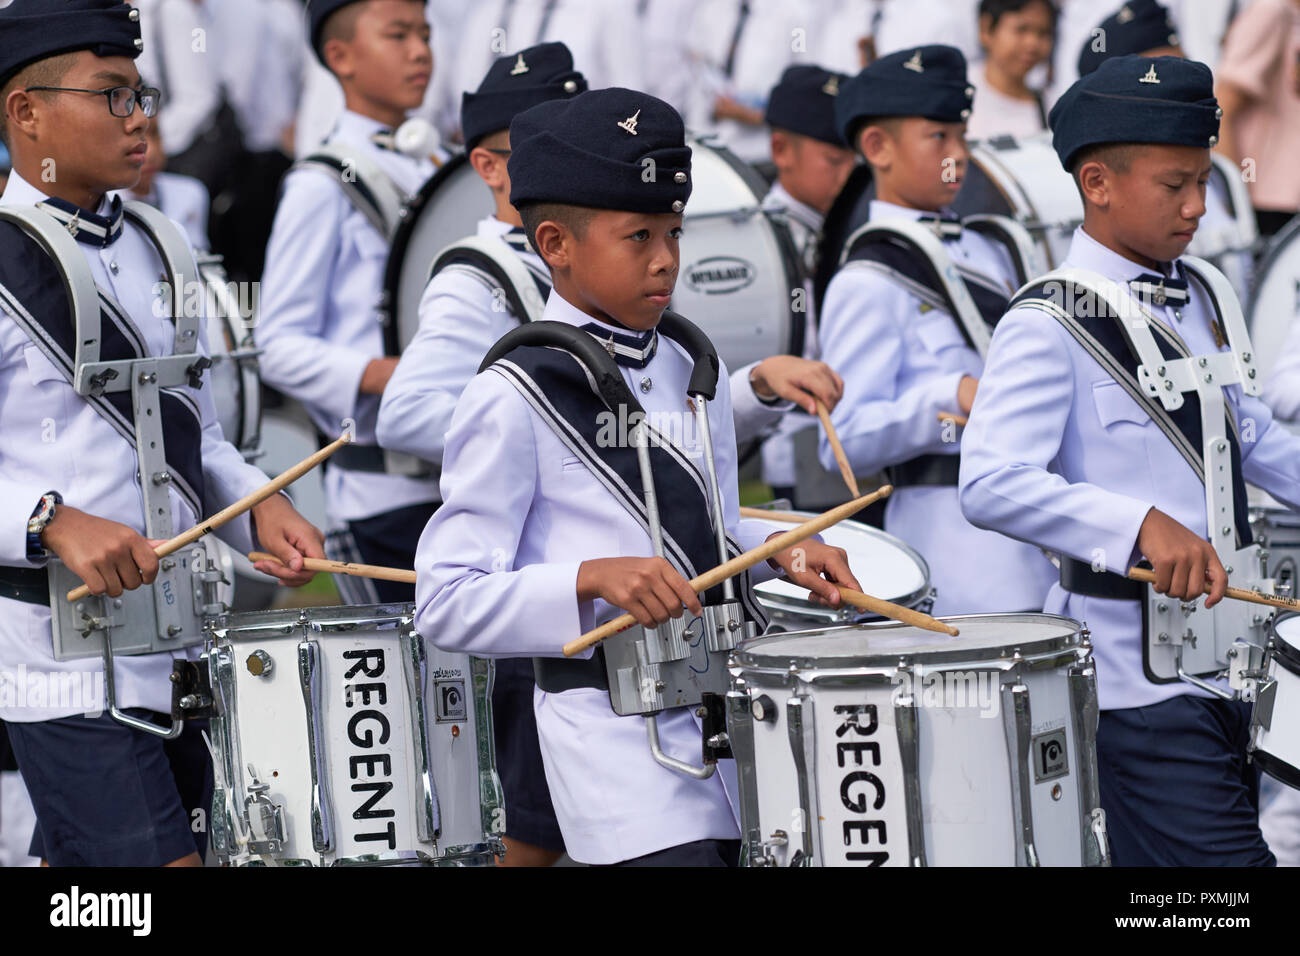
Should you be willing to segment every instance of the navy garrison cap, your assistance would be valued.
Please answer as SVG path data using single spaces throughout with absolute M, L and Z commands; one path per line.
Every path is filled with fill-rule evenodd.
M 488 134 L 507 129 L 515 115 L 542 102 L 574 96 L 586 90 L 588 85 L 583 75 L 575 70 L 570 50 L 563 42 L 548 42 L 496 59 L 475 93 L 465 92 L 462 97 L 461 122 L 466 151 L 472 150 Z
M 1083 77 L 1096 70 L 1104 60 L 1117 56 L 1142 53 L 1160 48 L 1178 46 L 1179 40 L 1166 8 L 1154 0 L 1131 0 L 1115 13 L 1100 23 L 1083 47 L 1078 60 L 1078 74 Z
M 968 84 L 966 61 L 959 49 L 943 45 L 930 45 L 897 52 L 874 61 L 844 85 L 835 103 L 835 116 L 840 133 L 845 142 L 852 145 L 858 127 L 865 119 L 891 117 L 922 117 L 939 122 L 963 122 L 969 118 L 975 90 Z
M 88 50 L 101 57 L 120 56 L 136 58 L 143 47 L 139 22 L 139 11 L 120 0 L 16 0 L 0 11 L 0 84 L 6 83 L 23 68 L 35 62 L 66 53 Z
M 518 208 L 527 203 L 549 202 L 641 213 L 681 213 L 691 192 L 691 148 L 687 146 L 682 118 L 669 104 L 648 94 L 618 87 L 587 91 L 572 98 L 546 101 L 517 115 L 510 124 L 511 154 L 507 166 L 511 182 L 510 202 Z
M 787 68 L 770 93 L 765 114 L 765 122 L 770 126 L 800 134 L 838 146 L 844 146 L 835 118 L 835 105 L 838 98 L 841 84 L 848 82 L 849 76 L 809 65 L 795 65 Z
M 311 46 L 319 60 L 324 66 L 324 59 L 320 41 L 321 31 L 326 21 L 332 14 L 345 7 L 360 0 L 307 0 L 308 27 Z
M 1064 167 L 1068 170 L 1079 151 L 1087 147 L 1112 143 L 1182 145 L 1209 148 L 1217 144 L 1221 111 L 1214 96 L 1212 71 L 1204 64 L 1174 56 L 1149 58 L 1132 54 L 1105 60 L 1094 72 L 1079 79 L 1060 97 L 1048 116 L 1055 149 Z

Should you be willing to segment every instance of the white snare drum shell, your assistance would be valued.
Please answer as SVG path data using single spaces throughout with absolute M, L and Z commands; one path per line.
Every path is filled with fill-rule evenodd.
M 1273 647 L 1269 656 L 1266 682 L 1255 705 L 1252 717 L 1252 749 L 1254 758 L 1265 772 L 1290 786 L 1300 788 L 1300 614 L 1286 614 L 1274 622 Z M 1267 681 L 1275 682 L 1270 689 Z

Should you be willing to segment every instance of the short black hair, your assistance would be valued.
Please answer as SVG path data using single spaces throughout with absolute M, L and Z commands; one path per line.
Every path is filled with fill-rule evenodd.
M 588 207 L 554 202 L 529 202 L 518 208 L 524 227 L 525 233 L 534 250 L 539 250 L 536 236 L 537 230 L 544 221 L 551 221 L 561 224 L 572 232 L 580 239 L 584 237 L 586 229 L 597 210 Z
M 990 29 L 996 28 L 999 21 L 1004 15 L 1011 13 L 1017 13 L 1036 3 L 1044 4 L 1049 9 L 1049 16 L 1054 29 L 1060 15 L 1054 0 L 980 0 L 978 11 L 978 17 L 988 16 L 991 18 Z
M 7 123 L 7 111 L 5 104 L 10 94 L 15 90 L 33 86 L 58 86 L 68 71 L 73 66 L 76 52 L 69 52 L 46 58 L 27 65 L 21 69 L 0 87 L 0 140 L 8 149 L 11 145 Z M 40 95 L 49 96 L 53 94 L 43 93 Z
M 1084 199 L 1080 176 L 1081 169 L 1087 162 L 1098 161 L 1121 175 L 1130 171 L 1135 152 L 1143 144 L 1127 143 L 1103 143 L 1086 147 L 1078 151 L 1073 158 L 1069 170 L 1072 179 L 1079 192 L 1081 200 Z

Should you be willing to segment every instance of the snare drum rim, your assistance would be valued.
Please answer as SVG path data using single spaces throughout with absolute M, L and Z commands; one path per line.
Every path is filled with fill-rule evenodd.
M 923 577 L 922 585 L 913 592 L 897 597 L 888 597 L 883 599 L 914 609 L 929 595 L 932 589 L 930 568 L 924 557 L 907 543 L 883 530 L 861 522 L 846 520 L 839 525 L 852 527 L 854 532 L 865 532 L 867 537 L 885 541 L 907 555 L 920 567 Z M 836 620 L 837 609 L 832 609 L 808 600 L 783 596 L 768 598 L 761 584 L 754 587 L 755 595 L 764 607 L 773 608 L 804 617 L 816 615 L 830 621 Z M 788 513 L 805 516 L 810 519 L 819 516 L 814 512 L 792 511 Z
M 1286 620 L 1300 618 L 1300 612 L 1290 611 L 1275 616 L 1269 627 L 1270 642 L 1269 655 L 1277 664 L 1296 676 L 1300 678 L 1300 647 L 1293 643 L 1278 631 L 1277 625 Z
M 339 606 L 250 611 L 221 615 L 210 624 L 210 629 L 217 638 L 231 640 L 268 637 L 268 630 L 284 636 L 299 628 L 314 630 L 355 630 L 358 626 L 409 625 L 414 620 L 414 604 L 377 604 L 373 605 Z
M 956 625 L 994 619 L 1012 623 L 1054 623 L 1071 626 L 1071 632 L 1058 637 L 1041 637 L 1025 641 L 989 645 L 983 648 L 967 646 L 949 651 L 928 651 L 923 655 L 907 651 L 824 657 L 760 654 L 756 649 L 765 641 L 845 630 L 893 630 L 912 626 L 892 621 L 859 623 L 833 628 L 816 628 L 773 635 L 763 635 L 743 640 L 734 653 L 733 672 L 749 673 L 822 672 L 837 671 L 866 673 L 878 670 L 897 671 L 900 662 L 910 665 L 919 661 L 927 666 L 963 663 L 990 665 L 994 661 L 1036 661 L 1069 652 L 1075 655 L 1084 644 L 1085 627 L 1080 622 L 1060 615 L 1026 612 L 1011 614 L 990 613 L 943 617 L 944 621 Z

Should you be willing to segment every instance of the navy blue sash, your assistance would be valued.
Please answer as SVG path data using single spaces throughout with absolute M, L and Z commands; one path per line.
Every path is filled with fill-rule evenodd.
M 1199 471 L 1204 483 L 1203 438 L 1199 397 L 1195 392 L 1184 393 L 1182 407 L 1171 411 L 1165 410 L 1158 399 L 1150 397 L 1138 384 L 1137 369 L 1140 363 L 1120 325 L 1122 321 L 1101 298 L 1058 278 L 1036 282 L 1022 291 L 1011 304 L 1012 309 L 1022 306 L 1034 307 L 1051 315 L 1118 381 L 1121 374 L 1130 380 L 1120 382 L 1168 435 L 1167 422 L 1176 430 L 1177 436 L 1169 435 L 1184 455 L 1190 454 L 1199 464 Z M 1225 409 L 1226 433 L 1230 448 L 1237 547 L 1244 547 L 1252 543 L 1237 424 L 1230 403 Z M 1189 357 L 1190 351 L 1175 334 L 1157 321 L 1151 325 L 1157 345 L 1164 359 L 1172 361 Z M 1058 313 L 1061 301 L 1088 304 L 1088 309 L 1076 308 L 1072 323 Z M 1211 291 L 1205 287 L 1206 294 L 1214 301 Z M 1227 340 L 1220 329 L 1220 341 Z M 1100 314 L 1080 314 L 1087 311 L 1094 311 Z
M 71 384 L 75 374 L 76 332 L 62 272 L 49 255 L 16 224 L 0 221 L 0 300 L 20 327 Z M 198 517 L 204 516 L 201 413 L 192 398 L 181 389 L 161 389 L 159 395 L 165 454 L 173 485 Z M 149 357 L 146 341 L 136 326 L 112 298 L 100 290 L 99 300 L 101 309 L 100 360 L 117 361 Z M 84 398 L 132 445 L 136 445 L 132 392 L 128 389 Z
M 920 288 L 917 293 L 930 305 L 942 309 L 952 315 L 967 344 L 973 346 L 963 324 L 957 319 L 955 306 L 949 299 L 930 259 L 902 236 L 869 233 L 856 241 L 850 249 L 846 261 L 870 261 L 880 265 Z M 1009 297 L 996 289 L 994 280 L 976 274 L 954 263 L 984 322 L 993 329 L 1007 310 Z
M 584 366 L 570 352 L 544 346 L 520 346 L 488 367 L 511 383 L 573 453 L 649 533 L 649 525 L 636 449 L 629 440 L 632 429 L 625 425 L 629 413 L 626 407 L 609 408 L 596 392 Z M 653 428 L 649 452 L 667 559 L 688 580 L 740 552 L 739 544 L 729 538 L 729 554 L 720 558 L 710 517 L 709 496 L 704 475 L 677 445 Z M 746 617 L 757 623 L 761 633 L 768 619 L 754 597 L 747 572 L 743 575 L 736 590 Z M 705 604 L 723 601 L 720 585 L 704 594 Z M 612 426 L 618 429 L 615 442 L 600 433 Z

